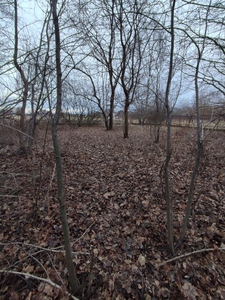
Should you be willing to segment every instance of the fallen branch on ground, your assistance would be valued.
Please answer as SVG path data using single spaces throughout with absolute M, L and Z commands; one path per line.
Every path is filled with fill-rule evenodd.
M 21 246 L 30 247 L 36 248 L 41 250 L 50 252 L 57 253 L 65 252 L 65 250 L 63 250 L 64 246 L 60 246 L 55 248 L 46 248 L 39 246 L 31 244 L 27 244 L 22 242 L 8 242 L 4 243 L 0 242 L 0 245 L 17 245 Z M 88 252 L 72 252 L 72 254 L 76 255 L 81 254 L 86 255 L 90 255 L 90 253 Z M 80 236 L 79 240 L 81 238 Z
M 214 248 L 202 249 L 191 252 L 184 254 L 181 255 L 168 260 L 161 263 L 157 265 L 156 264 L 156 268 L 158 268 L 166 264 L 180 259 L 185 258 L 194 254 L 196 254 L 206 252 L 216 251 L 221 250 L 225 250 L 224 246 L 223 248 Z
M 43 278 L 33 275 L 29 273 L 18 272 L 13 270 L 6 270 L 2 269 L 4 270 L 0 270 L 0 273 L 4 273 L 11 274 L 20 275 L 20 276 L 22 275 L 26 277 L 30 277 L 36 280 L 38 280 L 46 283 L 58 289 L 63 290 L 62 287 L 53 282 L 49 279 Z M 64 291 L 64 293 L 71 297 L 71 298 L 75 300 L 79 300 L 79 299 L 69 293 L 70 292 Z

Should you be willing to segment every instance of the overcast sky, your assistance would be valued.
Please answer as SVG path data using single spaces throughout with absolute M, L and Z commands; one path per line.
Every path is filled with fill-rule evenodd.
M 27 31 L 37 33 L 37 31 L 41 30 L 45 14 L 45 12 L 46 6 L 39 4 L 43 1 L 28 0 L 24 0 L 20 2 L 19 1 L 18 12 L 18 16 L 21 21 L 22 22 L 27 25 Z M 49 1 L 46 1 L 46 5 L 47 3 Z

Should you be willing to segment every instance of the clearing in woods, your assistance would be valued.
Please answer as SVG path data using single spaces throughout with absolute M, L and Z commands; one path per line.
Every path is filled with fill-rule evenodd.
M 176 256 L 204 249 L 214 249 L 179 258 L 160 266 L 158 265 L 172 258 L 168 250 L 163 179 L 163 164 L 165 157 L 165 131 L 162 130 L 159 144 L 155 144 L 153 134 L 149 127 L 131 126 L 129 139 L 123 139 L 121 127 L 109 133 L 102 128 L 72 128 L 61 126 L 59 130 L 62 151 L 65 189 L 72 246 L 77 272 L 82 275 L 93 272 L 92 285 L 91 290 L 97 289 L 90 299 L 225 299 L 225 251 L 217 248 L 225 248 L 225 153 L 225 132 L 211 132 L 204 142 L 204 151 L 196 184 L 191 220 L 185 241 L 176 251 Z M 63 242 L 58 210 L 57 191 L 51 133 L 39 130 L 32 155 L 27 157 L 19 156 L 13 145 L 0 147 L 0 173 L 1 225 L 0 234 L 1 246 L 0 263 L 1 269 L 12 270 L 50 279 L 62 287 L 67 284 L 67 278 L 64 253 L 61 247 Z M 181 128 L 173 128 L 173 147 L 171 165 L 172 196 L 174 203 L 174 226 L 175 242 L 179 236 L 195 154 L 195 129 Z M 0 292 L 0 299 L 69 299 L 63 291 L 33 278 L 15 274 L 1 273 Z

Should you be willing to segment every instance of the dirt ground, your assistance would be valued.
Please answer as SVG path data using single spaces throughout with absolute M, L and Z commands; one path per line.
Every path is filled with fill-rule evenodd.
M 159 143 L 155 145 L 153 128 L 135 126 L 131 127 L 129 139 L 123 139 L 122 129 L 120 126 L 110 133 L 101 128 L 73 128 L 62 126 L 59 129 L 63 162 L 65 190 L 74 261 L 80 281 L 83 285 L 83 294 L 77 299 L 189 299 L 225 299 L 225 147 L 225 131 L 205 132 L 204 151 L 196 184 L 189 227 L 185 240 L 176 250 L 175 256 L 171 255 L 168 248 L 164 191 L 163 166 L 165 158 L 165 129 L 162 129 Z M 62 233 L 59 215 L 54 157 L 50 131 L 46 132 L 40 129 L 37 134 L 33 151 L 28 157 L 19 155 L 15 145 L 0 145 L 0 203 L 1 207 L 0 248 L 0 299 L 20 300 L 59 299 L 69 299 L 66 289 L 68 284 Z M 177 244 L 185 210 L 190 180 L 196 152 L 194 128 L 173 128 L 171 168 L 171 194 L 174 204 L 174 239 Z M 49 281 L 38 280 L 38 276 Z

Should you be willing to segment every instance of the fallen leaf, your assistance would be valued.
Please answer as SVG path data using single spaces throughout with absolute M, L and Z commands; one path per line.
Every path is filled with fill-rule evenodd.
M 145 258 L 141 253 L 138 258 L 138 261 L 141 266 L 145 266 L 146 260 Z
M 186 281 L 185 282 L 181 288 L 181 291 L 183 294 L 187 299 L 188 300 L 196 300 L 196 297 L 198 297 L 198 294 L 197 290 L 190 282 Z
M 18 293 L 16 291 L 12 291 L 10 295 L 9 300 L 18 300 L 19 298 Z
M 115 193 L 113 192 L 108 192 L 106 193 L 102 196 L 106 199 L 110 199 L 108 198 L 111 197 L 115 196 Z
M 32 273 L 34 270 L 34 266 L 32 265 L 27 265 L 27 266 L 23 268 L 23 272 L 28 273 Z

